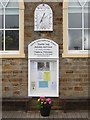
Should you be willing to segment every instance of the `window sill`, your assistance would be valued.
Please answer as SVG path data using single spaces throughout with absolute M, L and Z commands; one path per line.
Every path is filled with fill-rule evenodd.
M 90 57 L 90 54 L 74 54 L 64 53 L 63 52 L 62 57 L 66 57 L 65 58 L 67 57 L 68 58 L 86 58 Z
M 4 55 L 0 55 L 0 58 L 25 58 L 25 54 L 2 54 Z

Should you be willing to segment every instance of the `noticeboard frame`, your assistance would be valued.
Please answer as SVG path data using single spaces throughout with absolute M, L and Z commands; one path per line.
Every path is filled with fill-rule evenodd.
M 59 97 L 59 48 L 58 44 L 53 41 L 54 40 L 44 39 L 39 39 L 37 40 L 36 40 L 32 42 L 28 45 L 28 96 L 33 97 L 38 97 L 42 96 L 51 97 Z M 47 67 L 47 69 L 38 70 L 40 69 L 44 66 L 46 65 Z M 43 53 L 46 53 L 46 55 L 41 54 Z M 44 52 L 48 50 L 49 50 L 49 52 Z M 34 53 L 38 53 L 34 55 L 33 53 Z M 41 77 L 40 75 L 37 74 L 41 74 Z M 38 78 L 39 75 L 39 79 Z M 55 77 L 55 81 L 54 79 Z M 36 52 L 35 51 L 36 49 Z M 40 52 L 41 51 L 43 52 Z

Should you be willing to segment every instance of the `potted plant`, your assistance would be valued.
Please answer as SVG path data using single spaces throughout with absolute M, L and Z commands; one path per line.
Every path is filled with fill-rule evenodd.
M 42 96 L 38 99 L 38 103 L 40 110 L 40 112 L 42 116 L 49 116 L 50 114 L 50 113 L 52 102 L 51 98 L 46 98 L 43 96 Z

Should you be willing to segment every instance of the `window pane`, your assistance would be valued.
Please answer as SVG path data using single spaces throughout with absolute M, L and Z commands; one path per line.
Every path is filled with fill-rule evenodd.
M 3 28 L 3 15 L 0 15 L 0 29 Z
M 8 8 L 7 10 L 6 8 L 5 14 L 8 15 L 19 15 L 19 9 L 18 8 L 16 9 Z
M 68 8 L 68 13 L 82 13 L 82 8 L 81 7 L 75 8 L 77 7 L 72 7 Z
M 90 12 L 88 7 L 84 7 L 84 13 L 86 13 Z
M 69 6 L 80 6 L 79 2 L 77 1 L 79 0 L 68 0 L 69 2 Z
M 85 28 L 90 28 L 90 13 L 85 13 L 84 16 L 84 21 L 85 19 L 84 24 Z
M 68 15 L 68 20 L 69 28 L 81 28 L 82 26 L 82 15 L 79 13 L 72 13 L 74 14 L 70 13 Z
M 90 10 L 90 1 L 88 1 L 88 6 Z
M 0 30 L 0 50 L 3 50 L 3 31 Z
M 19 28 L 19 16 L 17 15 L 6 15 L 6 20 L 5 18 L 6 22 L 5 27 L 8 28 Z
M 9 50 L 19 50 L 19 31 L 11 30 L 9 30 L 5 32 L 5 46 L 6 48 L 4 49 Z
M 4 13 L 4 12 L 3 8 L 0 8 L 0 15 L 3 15 Z
M 0 8 L 2 8 L 1 2 L 0 4 Z
M 83 6 L 86 4 L 86 0 L 79 0 L 82 7 Z
M 8 0 L 1 0 L 1 1 L 4 7 L 5 6 L 8 4 Z
M 7 6 L 7 7 L 14 8 L 14 7 L 19 8 L 19 4 L 18 0 L 9 0 L 9 2 Z
M 88 7 L 90 2 L 86 2 L 85 7 Z
M 69 30 L 69 50 L 81 50 L 82 48 L 82 30 L 77 30 L 79 29 L 75 30 Z
M 89 40 L 90 36 L 90 30 L 85 30 L 85 34 L 84 41 L 84 49 L 86 50 L 90 50 L 90 38 Z

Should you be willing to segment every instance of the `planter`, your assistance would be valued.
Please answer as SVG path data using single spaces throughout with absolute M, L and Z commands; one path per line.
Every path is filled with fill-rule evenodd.
M 51 105 L 45 105 L 44 107 L 40 109 L 40 111 L 41 115 L 45 117 L 45 116 L 49 116 L 50 115 Z

